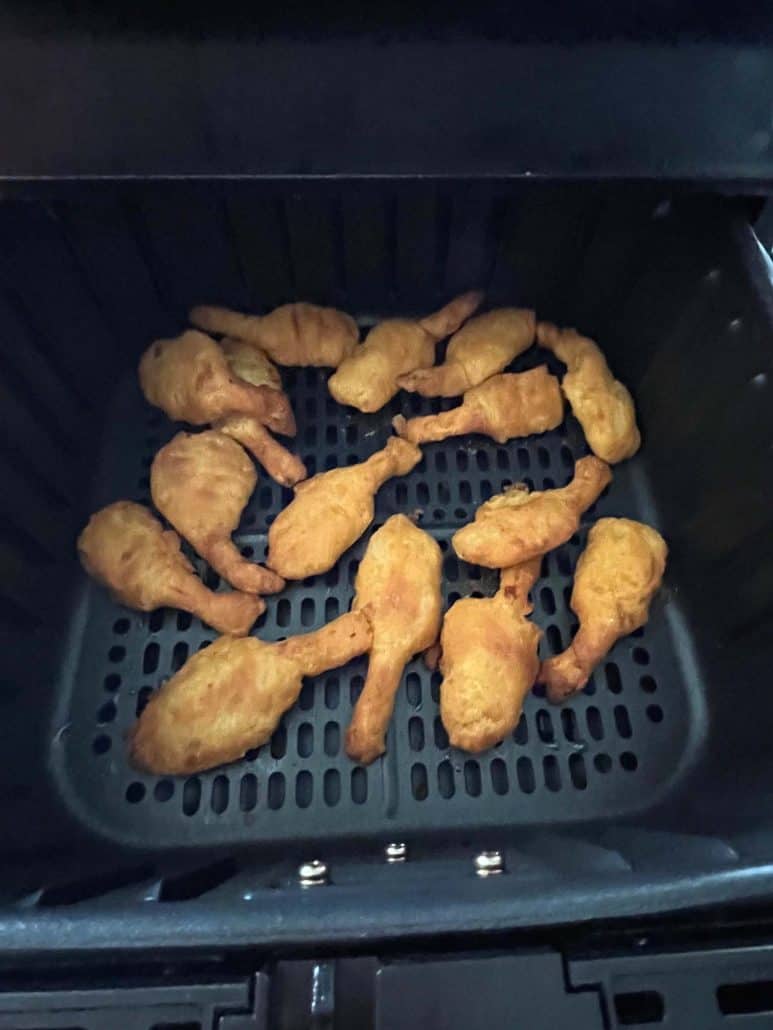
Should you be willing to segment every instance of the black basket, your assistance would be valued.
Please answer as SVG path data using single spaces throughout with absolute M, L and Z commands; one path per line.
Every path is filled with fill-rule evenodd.
M 4 661 L 2 729 L 7 772 L 0 807 L 6 851 L 0 924 L 9 947 L 140 947 L 171 944 L 329 941 L 642 914 L 766 894 L 773 844 L 761 790 L 768 768 L 771 546 L 769 453 L 770 285 L 764 260 L 739 205 L 716 198 L 670 198 L 652 188 L 464 183 L 169 183 L 29 188 L 0 206 L 3 290 L 0 300 L 0 374 L 4 391 L 2 546 L 8 565 L 0 587 Z M 152 337 L 179 331 L 193 302 L 224 303 L 260 311 L 293 297 L 340 305 L 366 325 L 388 313 L 427 313 L 464 288 L 485 287 L 488 305 L 517 303 L 595 336 L 637 400 L 644 441 L 640 456 L 614 469 L 614 481 L 567 544 L 547 556 L 533 597 L 545 656 L 565 648 L 576 626 L 568 604 L 574 566 L 589 527 L 600 515 L 624 515 L 656 524 L 672 548 L 668 572 L 647 627 L 617 644 L 584 691 L 559 710 L 534 691 L 513 736 L 475 758 L 450 749 L 438 715 L 438 679 L 416 658 L 405 671 L 384 758 L 365 769 L 343 755 L 343 735 L 366 670 L 365 658 L 307 683 L 269 744 L 235 764 L 185 779 L 137 774 L 127 763 L 124 734 L 155 688 L 214 634 L 195 619 L 169 610 L 141 616 L 116 604 L 81 572 L 74 555 L 74 537 L 90 511 L 117 498 L 149 501 L 148 469 L 155 451 L 178 429 L 141 400 L 135 360 Z M 474 435 L 427 446 L 420 466 L 378 492 L 374 529 L 394 512 L 414 512 L 443 548 L 446 598 L 493 592 L 495 576 L 456 560 L 448 539 L 483 500 L 515 481 L 539 488 L 564 485 L 587 445 L 570 415 L 559 430 L 502 446 Z M 395 412 L 421 413 L 453 405 L 401 395 L 374 417 L 339 408 L 326 393 L 326 372 L 308 369 L 283 374 L 298 420 L 297 448 L 311 472 L 361 460 L 384 444 Z M 270 601 L 256 632 L 267 640 L 311 630 L 348 609 L 367 533 L 328 574 L 293 584 Z M 291 496 L 263 474 L 236 537 L 246 556 L 263 558 L 268 524 Z M 296 868 L 310 859 L 324 860 L 323 889 L 303 891 Z M 499 851 L 505 874 L 482 880 L 473 862 L 482 849 Z M 386 862 L 388 844 L 405 844 L 406 862 Z M 513 367 L 529 367 L 548 357 L 534 349 Z
M 614 650 L 583 693 L 558 710 L 547 704 L 540 688 L 529 697 L 517 731 L 481 758 L 451 749 L 438 712 L 440 673 L 431 674 L 419 657 L 408 665 L 384 757 L 367 768 L 353 764 L 343 753 L 343 737 L 367 667 L 366 657 L 305 683 L 299 704 L 288 713 L 271 742 L 241 762 L 189 779 L 140 776 L 128 765 L 124 736 L 156 687 L 216 634 L 185 613 L 161 610 L 149 616 L 123 610 L 95 585 L 84 582 L 83 630 L 70 682 L 62 685 L 64 732 L 54 734 L 51 761 L 66 801 L 95 832 L 123 844 L 162 847 L 248 844 L 267 839 L 306 854 L 312 836 L 317 847 L 349 834 L 367 835 L 376 847 L 385 837 L 489 827 L 493 832 L 525 825 L 583 822 L 629 814 L 652 805 L 680 767 L 690 762 L 697 740 L 688 731 L 700 703 L 681 674 L 678 642 L 684 630 L 667 587 L 657 601 L 650 624 Z M 494 593 L 498 575 L 458 561 L 449 545 L 452 531 L 471 518 L 477 504 L 510 483 L 522 481 L 537 489 L 564 485 L 572 476 L 575 459 L 588 451 L 580 427 L 572 420 L 554 432 L 506 446 L 469 436 L 426 447 L 424 461 L 408 476 L 390 481 L 379 493 L 374 528 L 394 512 L 415 512 L 443 549 L 445 601 Z M 345 412 L 326 394 L 326 373 L 311 369 L 284 375 L 297 414 L 301 452 L 310 472 L 362 460 L 387 440 L 392 415 L 401 410 L 430 410 L 431 404 L 398 398 L 373 418 Z M 588 514 L 579 535 L 546 557 L 535 597 L 535 618 L 545 628 L 542 655 L 556 654 L 567 645 L 577 624 L 568 606 L 573 568 L 589 525 L 598 514 L 654 518 L 645 493 L 635 494 L 632 465 L 621 467 L 609 492 Z M 105 472 L 98 496 L 125 496 L 127 484 L 147 504 L 147 467 L 157 447 L 177 429 L 141 403 L 133 378 L 113 408 L 116 418 L 102 466 Z M 367 542 L 367 533 L 329 573 L 295 583 L 271 599 L 255 632 L 266 640 L 311 631 L 350 608 L 355 572 Z M 293 494 L 263 477 L 235 537 L 246 556 L 263 559 L 267 527 Z M 203 568 L 204 581 L 216 589 L 220 578 Z

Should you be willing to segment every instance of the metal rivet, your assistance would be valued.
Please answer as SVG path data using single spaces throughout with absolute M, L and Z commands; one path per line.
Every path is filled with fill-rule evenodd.
M 405 862 L 407 858 L 407 845 L 404 843 L 397 843 L 393 842 L 388 844 L 385 849 L 385 858 L 388 863 L 398 863 Z
M 486 877 L 502 873 L 504 869 L 504 862 L 502 854 L 499 851 L 492 850 L 488 851 L 484 851 L 475 856 L 474 863 L 476 874 L 481 877 Z
M 325 862 L 314 860 L 313 861 L 301 864 L 298 870 L 298 874 L 299 882 L 302 887 L 308 887 L 327 884 L 328 878 L 328 868 Z

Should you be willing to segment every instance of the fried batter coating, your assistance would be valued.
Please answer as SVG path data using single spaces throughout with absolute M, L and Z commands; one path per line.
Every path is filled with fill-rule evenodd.
M 130 741 L 130 758 L 137 767 L 156 774 L 181 775 L 200 771 L 241 758 L 248 749 L 257 748 L 269 740 L 283 713 L 295 703 L 301 691 L 303 676 L 313 676 L 344 664 L 370 647 L 372 635 L 366 612 L 354 612 L 342 616 L 315 632 L 270 644 L 253 637 L 239 640 L 224 636 L 191 657 L 151 699 L 133 729 Z
M 225 355 L 232 372 L 241 379 L 255 386 L 266 386 L 278 391 L 283 389 L 279 372 L 264 352 L 248 342 L 231 337 L 226 337 L 220 341 L 219 345 Z
M 489 436 L 501 444 L 512 438 L 545 432 L 559 425 L 563 417 L 563 404 L 558 380 L 547 372 L 546 366 L 540 366 L 527 372 L 497 375 L 466 392 L 461 405 L 449 411 L 408 420 L 399 414 L 393 420 L 393 426 L 400 436 L 417 444 L 469 433 L 478 433 Z
M 307 477 L 307 470 L 301 459 L 278 442 L 258 420 L 251 416 L 233 415 L 217 421 L 213 424 L 213 428 L 235 439 L 252 454 L 275 481 L 285 486 L 293 486 Z
M 562 388 L 593 452 L 604 461 L 613 464 L 633 456 L 639 448 L 641 440 L 632 397 L 624 385 L 614 378 L 600 349 L 593 341 L 581 336 L 573 329 L 559 329 L 550 323 L 540 322 L 537 328 L 537 337 L 540 344 L 553 352 L 568 368 L 562 382 Z
M 520 718 L 524 700 L 535 681 L 539 667 L 537 652 L 541 630 L 526 617 L 531 611 L 528 595 L 539 575 L 541 559 L 537 556 L 528 562 L 502 571 L 499 590 L 493 598 L 465 598 L 456 602 L 445 615 L 441 636 L 440 668 L 444 677 L 440 689 L 440 714 L 452 745 L 471 752 L 480 752 L 493 746 L 515 729 Z
M 251 452 L 272 478 L 282 485 L 291 486 L 306 478 L 306 470 L 301 460 L 276 440 L 254 416 L 242 415 L 230 415 L 213 423 L 213 428 L 230 436 Z M 234 374 L 256 386 L 267 386 L 278 391 L 282 390 L 281 378 L 277 369 L 260 349 L 245 341 L 232 338 L 223 338 L 220 345 Z
M 175 338 L 155 341 L 142 356 L 139 367 L 140 384 L 147 401 L 165 411 L 171 419 L 201 426 L 231 414 L 252 415 L 276 432 L 293 436 L 296 430 L 294 417 L 286 396 L 280 391 L 265 385 L 255 386 L 234 374 L 224 353 L 214 340 L 195 330 L 189 330 Z
M 344 361 L 330 378 L 328 385 L 331 394 L 338 403 L 352 406 L 367 413 L 378 411 L 399 391 L 397 378 L 418 368 L 425 368 L 434 364 L 436 343 L 458 328 L 480 304 L 483 294 L 475 291 L 459 296 L 439 311 L 421 320 L 401 319 L 390 319 L 376 325 L 368 334 L 362 345 Z
M 371 537 L 356 576 L 353 610 L 368 609 L 373 629 L 373 639 L 367 676 L 363 690 L 356 703 L 346 739 L 346 753 L 354 760 L 367 765 L 385 751 L 385 737 L 405 665 L 415 654 L 429 647 L 438 639 L 441 619 L 441 578 L 442 556 L 438 543 L 403 514 L 392 515 Z
M 526 309 L 500 308 L 472 318 L 450 339 L 444 363 L 430 368 L 420 368 L 398 378 L 398 385 L 403 389 L 418 393 L 425 397 L 447 397 L 459 395 L 502 371 L 534 342 L 536 323 L 534 312 Z
M 119 602 L 140 611 L 148 611 L 167 606 L 190 612 L 220 632 L 238 636 L 246 634 L 266 606 L 261 598 L 243 593 L 215 593 L 206 588 L 197 577 L 190 563 L 180 550 L 180 539 L 174 531 L 165 529 L 146 507 L 128 501 L 118 501 L 93 514 L 78 540 L 79 557 L 88 574 L 108 588 Z
M 422 459 L 419 447 L 392 436 L 385 447 L 361 463 L 320 473 L 297 485 L 293 500 L 278 516 L 269 528 L 267 565 L 286 579 L 298 579 L 328 571 L 348 548 L 361 536 L 374 517 L 374 495 L 383 483 L 391 477 L 406 474 Z
M 594 668 L 618 640 L 648 622 L 650 601 L 662 583 L 668 548 L 658 532 L 645 524 L 624 518 L 603 518 L 590 529 L 586 548 L 578 561 L 570 605 L 580 620 L 580 626 L 570 646 L 561 654 L 544 661 L 538 679 L 546 684 L 548 698 L 554 703 L 559 703 L 571 694 L 585 686 Z
M 257 475 L 252 461 L 236 441 L 214 429 L 196 434 L 180 433 L 158 451 L 151 466 L 150 481 L 153 503 L 161 513 L 210 565 L 238 590 L 259 594 L 277 592 L 283 588 L 285 582 L 273 572 L 244 558 L 230 537 L 238 526 L 242 513 L 257 483 Z
M 468 562 L 491 568 L 506 568 L 543 554 L 568 540 L 578 529 L 581 515 L 592 505 L 613 477 L 608 465 L 595 457 L 587 456 L 576 462 L 574 479 L 563 488 L 531 493 L 520 484 L 492 497 L 478 508 L 473 521 L 456 532 L 451 540 L 458 556 Z
M 243 340 L 265 352 L 271 360 L 281 365 L 296 366 L 336 367 L 355 350 L 359 337 L 359 331 L 356 323 L 349 315 L 335 309 L 299 302 L 280 306 L 264 316 L 246 315 L 226 308 L 213 306 L 197 306 L 191 310 L 189 316 L 192 323 L 205 331 Z

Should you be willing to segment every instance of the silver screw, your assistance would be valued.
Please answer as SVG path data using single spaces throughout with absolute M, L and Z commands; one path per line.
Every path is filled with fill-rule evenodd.
M 502 854 L 498 851 L 494 850 L 488 850 L 482 852 L 475 856 L 474 865 L 476 874 L 480 877 L 486 877 L 502 873 L 504 869 L 504 862 Z
M 308 887 L 321 885 L 325 885 L 328 881 L 328 868 L 325 862 L 314 860 L 300 865 L 298 871 L 299 884 L 303 887 Z
M 387 845 L 385 849 L 385 856 L 387 863 L 401 863 L 406 861 L 408 849 L 406 843 L 400 843 L 392 842 Z

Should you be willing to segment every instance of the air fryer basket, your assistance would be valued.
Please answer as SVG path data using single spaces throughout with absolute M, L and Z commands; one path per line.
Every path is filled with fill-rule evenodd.
M 6 929 L 46 947 L 61 945 L 62 904 L 89 946 L 109 946 L 112 920 L 132 918 L 131 943 L 173 940 L 182 919 L 192 943 L 218 938 L 292 940 L 550 922 L 662 910 L 765 893 L 773 842 L 762 796 L 771 765 L 767 750 L 770 571 L 770 279 L 741 205 L 720 198 L 669 196 L 648 187 L 442 183 L 323 184 L 167 182 L 113 186 L 95 183 L 23 190 L 0 205 L 2 376 L 6 422 L 1 534 L 7 571 L 2 584 L 6 777 L 0 812 L 8 847 Z M 181 329 L 191 303 L 210 302 L 262 310 L 294 297 L 339 305 L 367 325 L 392 312 L 428 312 L 458 290 L 486 287 L 488 305 L 517 302 L 596 337 L 637 400 L 644 441 L 641 455 L 622 465 L 574 539 L 546 557 L 534 597 L 544 655 L 562 650 L 576 626 L 568 604 L 574 566 L 589 526 L 600 515 L 626 515 L 656 524 L 672 547 L 669 570 L 647 626 L 615 647 L 584 692 L 558 710 L 535 690 L 514 735 L 481 757 L 450 750 L 438 714 L 438 677 L 417 658 L 406 669 L 384 758 L 366 769 L 347 760 L 341 741 L 367 666 L 363 659 L 311 681 L 268 745 L 231 766 L 184 779 L 141 775 L 127 765 L 124 735 L 153 690 L 214 634 L 186 614 L 166 610 L 146 615 L 123 609 L 83 575 L 74 559 L 74 536 L 90 510 L 122 496 L 149 503 L 148 469 L 154 453 L 178 429 L 143 401 L 136 382 L 136 360 L 151 338 Z M 494 590 L 495 576 L 456 560 L 449 537 L 491 493 L 520 480 L 538 489 L 564 484 L 588 445 L 570 415 L 557 431 L 502 446 L 474 435 L 429 445 L 418 468 L 378 494 L 374 529 L 395 511 L 414 512 L 443 547 L 446 599 Z M 329 398 L 321 369 L 283 373 L 298 419 L 297 449 L 312 472 L 360 460 L 385 443 L 395 413 L 422 413 L 453 404 L 402 395 L 373 417 L 340 408 Z M 270 601 L 256 632 L 268 640 L 312 629 L 347 609 L 367 533 L 329 574 L 296 583 Z M 236 536 L 245 554 L 263 557 L 268 525 L 291 495 L 263 474 Z M 323 889 L 301 894 L 295 869 L 314 857 L 326 860 L 330 881 Z M 485 882 L 473 876 L 473 856 L 483 848 L 501 851 L 506 874 Z M 383 861 L 388 843 L 405 843 L 409 861 L 392 866 Z M 250 902 L 261 901 L 262 925 L 250 924 Z M 547 357 L 532 350 L 514 366 L 528 367 Z M 146 908 L 138 900 L 185 902 Z
M 250 843 L 263 838 L 298 848 L 312 835 L 321 844 L 347 831 L 383 837 L 465 828 L 567 823 L 620 816 L 649 807 L 693 758 L 700 739 L 689 731 L 700 704 L 700 682 L 683 667 L 678 638 L 685 632 L 667 591 L 659 597 L 650 624 L 615 650 L 586 691 L 559 710 L 546 703 L 543 691 L 529 697 L 520 727 L 508 739 L 479 758 L 450 749 L 438 712 L 439 671 L 431 675 L 420 657 L 409 664 L 384 758 L 367 768 L 353 763 L 343 754 L 343 737 L 368 664 L 365 658 L 306 683 L 300 702 L 286 717 L 270 743 L 244 761 L 203 775 L 174 779 L 140 775 L 128 765 L 123 738 L 155 687 L 215 634 L 185 613 L 163 610 L 149 616 L 122 610 L 95 585 L 83 583 L 85 616 L 70 683 L 63 683 L 59 721 L 68 730 L 53 737 L 52 764 L 66 801 L 95 832 L 139 847 L 149 840 L 156 846 Z M 443 548 L 446 599 L 494 592 L 498 576 L 457 560 L 449 538 L 483 500 L 509 483 L 525 481 L 538 490 L 570 480 L 575 459 L 588 451 L 580 428 L 573 419 L 557 431 L 504 447 L 472 436 L 426 447 L 423 464 L 407 477 L 390 481 L 379 493 L 374 528 L 395 511 L 414 512 Z M 375 417 L 344 411 L 327 395 L 325 371 L 310 369 L 284 375 L 297 412 L 300 448 L 310 472 L 361 460 L 387 440 L 391 417 L 400 410 L 430 410 L 431 404 L 398 397 Z M 148 503 L 147 469 L 154 452 L 177 428 L 142 403 L 133 376 L 118 398 L 97 485 L 99 501 L 128 494 Z M 257 631 L 265 640 L 308 631 L 350 608 L 355 571 L 368 534 L 329 573 L 296 583 L 272 598 Z M 586 537 L 584 531 L 546 558 L 535 600 L 536 618 L 545 629 L 543 654 L 558 653 L 568 643 L 575 623 L 568 605 L 573 567 Z M 293 494 L 264 476 L 236 536 L 244 552 L 263 559 L 268 525 Z M 621 467 L 611 488 L 587 518 L 617 514 L 653 520 L 644 483 L 637 490 L 635 465 Z M 205 569 L 206 582 L 217 587 L 218 577 Z

